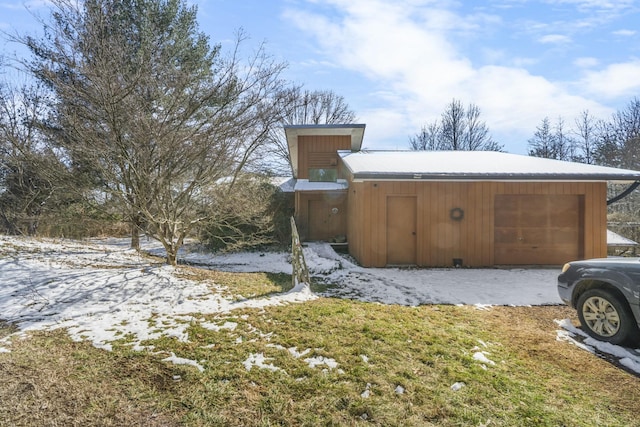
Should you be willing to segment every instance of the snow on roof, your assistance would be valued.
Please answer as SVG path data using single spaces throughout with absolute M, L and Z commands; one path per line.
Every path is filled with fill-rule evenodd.
M 633 181 L 640 180 L 640 171 L 621 169 L 505 153 L 485 151 L 361 151 L 353 153 L 341 151 L 340 154 L 344 163 L 356 179 L 494 179 L 507 180 L 514 179 L 537 180 L 601 180 Z
M 632 240 L 618 234 L 610 230 L 607 230 L 607 246 L 636 246 L 639 244 Z
M 347 181 L 343 179 L 339 179 L 335 182 L 318 182 L 310 181 L 307 179 L 298 179 L 295 184 L 294 191 L 338 191 L 345 190 L 349 187 Z
M 295 181 L 297 181 L 292 177 L 273 177 L 271 180 L 272 184 L 277 187 L 283 192 L 288 193 L 294 192 Z

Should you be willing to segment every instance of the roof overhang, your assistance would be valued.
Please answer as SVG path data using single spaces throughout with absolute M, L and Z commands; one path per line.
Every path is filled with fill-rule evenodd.
M 600 181 L 634 182 L 640 180 L 640 171 L 622 169 L 526 156 L 499 152 L 463 152 L 459 151 L 421 152 L 412 151 L 368 152 L 363 151 L 356 153 L 345 153 L 341 155 L 342 161 L 351 174 L 354 180 L 404 180 L 471 181 Z
M 348 182 L 343 179 L 339 179 L 335 182 L 313 182 L 306 179 L 297 179 L 295 185 L 294 190 L 297 192 L 308 192 L 319 191 L 323 192 L 332 191 L 346 191 L 348 188 Z
M 383 181 L 387 180 L 396 181 L 419 180 L 446 181 L 553 181 L 560 182 L 564 181 L 568 182 L 585 181 L 591 182 L 614 181 L 620 183 L 633 183 L 640 178 L 634 179 L 617 175 L 612 175 L 604 174 L 600 175 L 594 174 L 542 174 L 528 173 L 496 174 L 492 173 L 482 174 L 452 173 L 444 174 L 416 173 L 402 174 L 367 172 L 353 173 L 354 180 L 368 181 L 377 180 Z
M 358 151 L 361 149 L 365 128 L 365 124 L 327 124 L 323 125 L 288 125 L 284 127 L 294 178 L 298 177 L 298 136 L 330 136 L 334 135 L 351 137 L 351 151 Z

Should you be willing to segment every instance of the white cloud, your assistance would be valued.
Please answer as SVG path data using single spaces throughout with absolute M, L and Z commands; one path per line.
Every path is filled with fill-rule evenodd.
M 342 67 L 363 74 L 377 88 L 386 87 L 385 96 L 371 95 L 369 104 L 361 107 L 354 105 L 360 119 L 367 124 L 367 142 L 401 139 L 401 145 L 406 145 L 407 136 L 417 133 L 421 126 L 437 118 L 453 98 L 478 105 L 492 132 L 526 145 L 526 134 L 530 136 L 541 119 L 561 115 L 568 120 L 586 108 L 596 116 L 610 114 L 610 109 L 580 95 L 580 89 L 567 83 L 559 83 L 529 72 L 525 67 L 536 62 L 536 58 L 522 58 L 517 67 L 512 64 L 518 59 L 501 60 L 502 52 L 487 49 L 475 52 L 486 61 L 493 56 L 498 60 L 475 65 L 465 39 L 458 36 L 479 21 L 471 15 L 457 15 L 434 4 L 425 5 L 414 2 L 396 2 L 390 5 L 382 0 L 331 0 L 335 9 L 330 17 L 317 13 L 289 10 L 287 16 L 296 26 L 314 36 L 323 55 Z M 548 35 L 544 41 L 548 43 L 567 43 L 570 38 L 558 34 Z
M 543 36 L 538 39 L 538 42 L 545 44 L 566 44 L 571 42 L 571 38 L 565 35 L 557 34 L 550 34 Z
M 633 36 L 638 32 L 634 30 L 622 29 L 620 30 L 615 31 L 611 34 L 618 36 L 628 37 Z
M 623 96 L 631 92 L 640 90 L 640 79 L 637 77 L 640 76 L 640 58 L 631 62 L 612 64 L 601 70 L 588 72 L 580 82 L 588 93 L 607 98 L 614 98 Z
M 583 11 L 603 10 L 618 11 L 630 8 L 634 6 L 634 0 L 547 0 L 547 3 L 554 4 L 564 4 L 575 5 L 578 10 Z

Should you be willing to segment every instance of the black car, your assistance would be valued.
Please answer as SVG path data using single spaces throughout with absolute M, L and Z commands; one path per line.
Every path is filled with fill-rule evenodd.
M 561 298 L 566 304 L 577 309 L 578 316 L 584 330 L 591 336 L 597 339 L 615 344 L 636 344 L 640 339 L 640 258 L 604 258 L 571 262 L 564 265 L 562 272 L 558 278 L 558 291 Z

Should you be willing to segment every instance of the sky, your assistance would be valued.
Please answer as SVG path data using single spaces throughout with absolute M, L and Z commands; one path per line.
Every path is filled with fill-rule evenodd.
M 200 29 L 225 49 L 232 47 L 235 33 L 241 28 L 250 37 L 244 44 L 244 53 L 249 54 L 263 43 L 267 52 L 277 60 L 289 64 L 282 77 L 311 90 L 330 90 L 343 97 L 357 115 L 357 122 L 367 124 L 363 147 L 370 149 L 408 149 L 408 138 L 419 132 L 421 127 L 437 119 L 453 99 L 478 106 L 493 138 L 512 153 L 527 154 L 527 142 L 546 116 L 554 123 L 561 116 L 568 131 L 575 127 L 575 119 L 585 110 L 597 118 L 606 120 L 640 94 L 640 0 L 491 0 L 465 1 L 443 0 L 189 0 L 197 6 Z M 32 14 L 46 15 L 47 0 L 0 0 L 0 31 L 38 32 L 39 26 Z M 4 52 L 14 51 L 16 46 L 2 42 Z
M 263 307 L 286 304 L 303 304 L 322 295 L 386 304 L 414 305 L 435 303 L 464 305 L 471 310 L 491 310 L 493 305 L 543 305 L 560 303 L 556 288 L 557 269 L 372 269 L 359 267 L 333 251 L 328 244 L 310 243 L 303 250 L 312 276 L 317 280 L 326 279 L 336 286 L 313 290 L 301 283 L 289 292 L 257 298 L 245 298 L 232 294 L 230 289 L 178 275 L 173 267 L 155 264 L 129 248 L 128 239 L 106 239 L 80 242 L 62 239 L 35 239 L 0 235 L 0 312 L 3 320 L 14 323 L 19 329 L 16 333 L 0 339 L 0 353 L 11 353 L 13 341 L 23 339 L 31 331 L 64 328 L 72 339 L 89 341 L 97 348 L 111 351 L 113 342 L 126 335 L 135 351 L 149 351 L 170 363 L 190 365 L 202 372 L 208 368 L 205 363 L 143 345 L 145 340 L 171 336 L 181 342 L 191 342 L 188 329 L 194 325 L 228 334 L 238 347 L 238 359 L 228 362 L 243 364 L 247 370 L 258 369 L 281 370 L 261 353 L 249 353 L 241 343 L 259 338 L 270 342 L 266 345 L 285 352 L 316 369 L 342 369 L 345 361 L 326 355 L 316 354 L 316 350 L 278 342 L 278 334 L 264 334 L 255 328 L 249 333 L 237 331 L 238 317 L 250 322 L 250 314 L 234 315 L 237 310 L 253 308 L 257 314 Z M 235 253 L 220 256 L 187 248 L 179 254 L 179 258 L 224 271 L 258 271 L 292 273 L 287 252 Z M 617 346 L 591 339 L 568 319 L 557 319 L 556 340 L 606 357 L 629 370 L 640 374 L 640 350 Z M 481 346 L 473 349 L 473 360 L 490 367 L 493 363 L 487 344 L 480 342 Z M 161 244 L 144 239 L 145 250 L 162 255 Z M 457 391 L 462 384 L 455 383 L 451 387 Z M 366 364 L 368 355 L 360 355 Z M 369 397 L 365 389 L 362 397 Z

